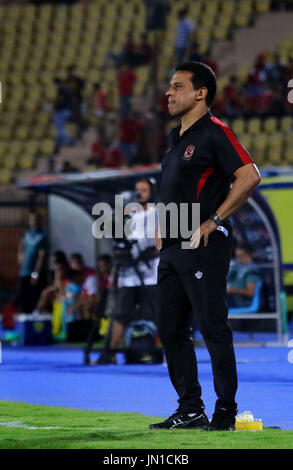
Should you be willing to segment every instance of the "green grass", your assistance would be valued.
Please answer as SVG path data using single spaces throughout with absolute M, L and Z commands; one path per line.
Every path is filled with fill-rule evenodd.
M 7 427 L 0 424 L 0 449 L 158 449 L 239 449 L 243 448 L 260 449 L 278 449 L 293 448 L 293 431 L 283 431 L 266 428 L 262 431 L 254 432 L 249 431 L 229 432 L 207 432 L 199 430 L 148 430 L 148 424 L 160 421 L 159 417 L 149 417 L 136 413 L 119 413 L 97 412 L 58 407 L 30 405 L 25 403 L 0 401 L 0 422 L 19 422 L 27 426 L 42 427 L 57 427 L 61 429 L 28 429 L 24 427 Z

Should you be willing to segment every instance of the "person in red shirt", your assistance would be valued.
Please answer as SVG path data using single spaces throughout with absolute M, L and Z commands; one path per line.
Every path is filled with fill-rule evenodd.
M 103 117 L 105 113 L 108 109 L 107 101 L 107 97 L 106 93 L 102 90 L 100 84 L 98 83 L 94 83 L 93 88 L 93 113 L 98 117 Z
M 125 160 L 122 152 L 118 145 L 115 143 L 111 145 L 106 137 L 102 137 L 94 141 L 91 147 L 92 156 L 87 160 L 88 165 L 89 164 L 95 165 L 99 168 L 118 168 L 125 165 Z
M 129 166 L 133 165 L 136 157 L 137 151 L 137 144 L 139 136 L 142 131 L 144 126 L 142 122 L 139 118 L 139 114 L 132 114 L 123 118 L 122 119 L 120 125 L 120 138 L 119 147 L 123 154 L 124 158 Z
M 134 72 L 127 64 L 121 65 L 120 71 L 117 78 L 118 82 L 118 88 L 120 100 L 120 110 L 121 116 L 127 116 L 131 109 L 131 105 L 130 100 L 133 94 L 134 85 L 137 80 L 136 74 Z

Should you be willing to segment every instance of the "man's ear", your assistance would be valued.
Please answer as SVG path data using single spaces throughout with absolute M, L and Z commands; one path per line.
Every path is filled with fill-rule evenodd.
M 197 90 L 196 101 L 200 101 L 206 98 L 206 97 L 208 93 L 208 91 L 206 87 L 202 87 Z

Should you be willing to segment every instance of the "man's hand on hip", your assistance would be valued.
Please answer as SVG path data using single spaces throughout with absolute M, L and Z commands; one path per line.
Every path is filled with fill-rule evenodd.
M 196 249 L 199 245 L 202 237 L 204 237 L 204 247 L 208 246 L 208 241 L 210 233 L 211 233 L 217 229 L 217 224 L 211 220 L 209 218 L 208 220 L 201 224 L 200 226 L 194 233 L 191 237 L 190 242 L 190 246 Z

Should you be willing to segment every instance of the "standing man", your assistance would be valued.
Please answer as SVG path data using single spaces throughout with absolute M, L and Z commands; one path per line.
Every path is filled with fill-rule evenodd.
M 210 113 L 210 108 L 216 93 L 216 76 L 209 66 L 199 62 L 188 62 L 177 66 L 167 91 L 169 112 L 173 116 L 181 117 L 181 125 L 170 132 L 167 152 L 162 163 L 161 201 L 166 205 L 172 202 L 179 208 L 179 203 L 200 203 L 200 227 L 194 232 L 189 240 L 190 249 L 183 249 L 181 243 L 184 237 L 172 238 L 167 222 L 165 238 L 161 237 L 159 229 L 156 238 L 156 245 L 161 252 L 158 276 L 160 303 L 158 322 L 158 331 L 165 352 L 170 378 L 179 398 L 177 411 L 163 422 L 150 425 L 150 428 L 192 428 L 199 427 L 209 430 L 231 430 L 235 428 L 237 376 L 232 334 L 227 322 L 226 282 L 232 247 L 232 232 L 228 217 L 245 202 L 260 181 L 260 175 L 250 155 L 238 141 L 230 128 Z M 211 424 L 205 414 L 198 377 L 196 358 L 192 341 L 189 336 L 192 319 L 192 309 L 196 323 L 203 337 L 211 357 L 215 390 L 218 397 Z M 234 177 L 234 183 L 231 190 L 229 185 Z
M 25 233 L 23 237 L 19 242 L 18 249 L 18 261 L 20 265 L 19 298 L 20 307 L 23 313 L 31 313 L 35 308 L 39 298 L 41 291 L 45 286 L 45 272 L 44 272 L 46 257 L 48 249 L 48 241 L 47 236 L 42 227 L 42 218 L 40 214 L 34 213 L 29 213 L 29 228 Z
M 152 202 L 153 184 L 148 178 L 141 178 L 136 183 L 135 188 L 137 201 L 142 205 L 143 210 L 138 212 L 131 216 L 132 223 L 131 234 L 128 239 L 137 241 L 131 247 L 131 265 L 127 264 L 121 266 L 118 276 L 118 287 L 116 305 L 111 316 L 111 320 L 106 347 L 99 358 L 97 364 L 116 364 L 116 351 L 122 341 L 126 329 L 132 321 L 142 320 L 156 322 L 158 301 L 157 272 L 159 261 L 158 253 L 155 249 L 155 235 L 156 213 L 154 207 L 148 207 L 148 203 Z

